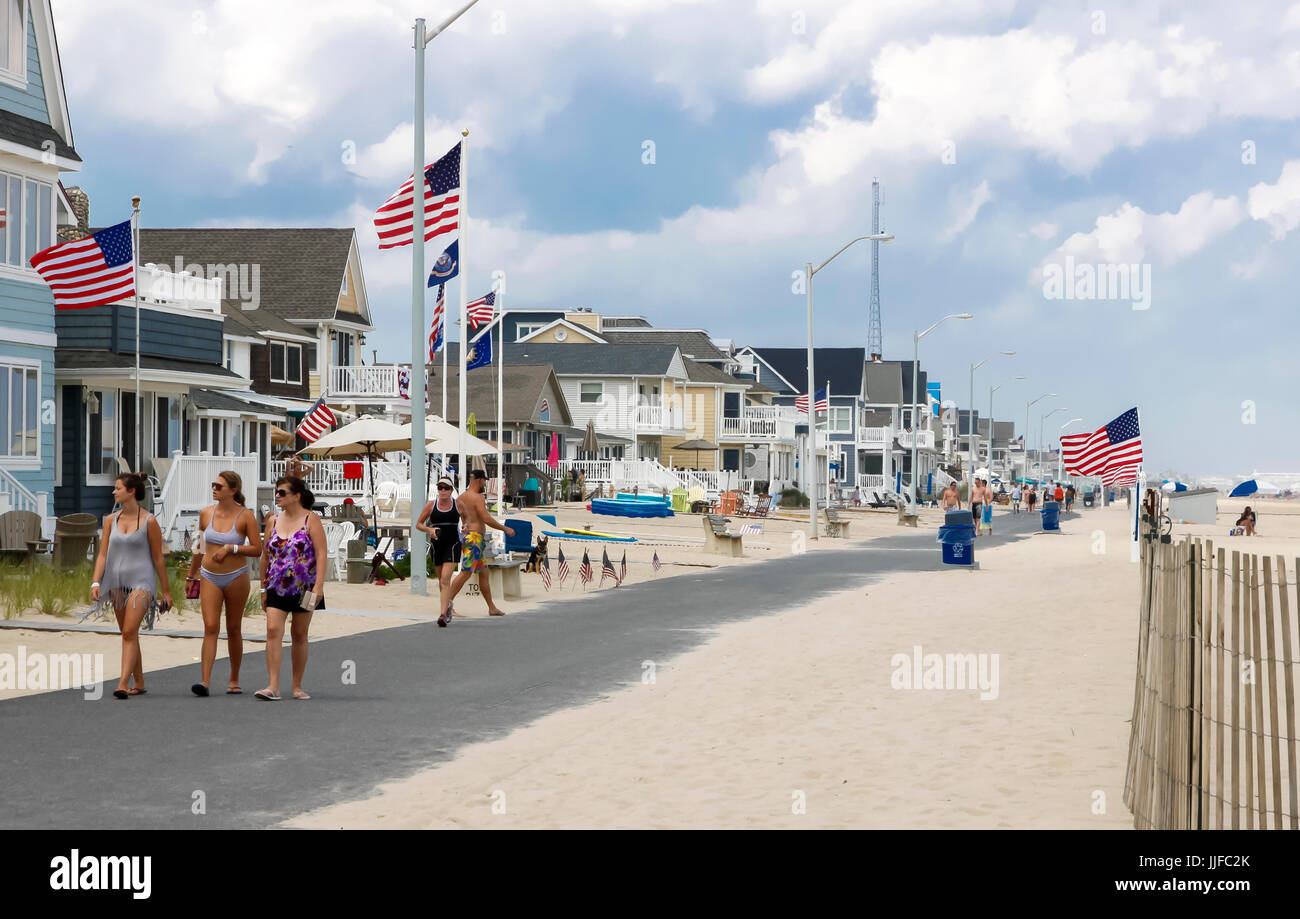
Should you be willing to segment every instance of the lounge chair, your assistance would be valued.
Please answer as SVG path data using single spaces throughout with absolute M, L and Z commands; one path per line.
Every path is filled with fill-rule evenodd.
M 61 569 L 74 568 L 88 560 L 91 547 L 99 535 L 99 519 L 92 514 L 78 513 L 58 518 L 56 522 L 54 545 L 54 565 Z
M 0 515 L 0 557 L 12 560 L 26 560 L 31 563 L 37 553 L 47 551 L 51 541 L 41 538 L 42 526 L 40 516 L 30 511 L 12 510 Z

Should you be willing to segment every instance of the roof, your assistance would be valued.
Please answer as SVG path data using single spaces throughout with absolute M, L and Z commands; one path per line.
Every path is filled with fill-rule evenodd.
M 160 229 L 140 228 L 140 260 L 174 267 L 178 256 L 184 264 L 215 265 L 258 265 L 259 309 L 285 319 L 324 321 L 335 319 L 341 287 L 355 233 L 352 228 L 182 228 Z
M 512 364 L 508 362 L 502 370 L 503 393 L 503 422 L 509 424 L 527 424 L 532 422 L 547 381 L 552 379 L 552 367 L 548 364 Z M 467 406 L 475 415 L 480 425 L 494 424 L 497 416 L 497 367 L 493 365 L 468 371 Z M 551 401 L 550 411 L 555 424 L 572 425 L 572 418 L 560 387 L 557 380 L 553 385 L 555 396 Z M 448 422 L 459 423 L 459 402 L 454 364 L 449 366 Z M 440 377 L 441 361 L 430 365 L 429 382 L 430 406 L 440 404 Z
M 676 345 L 682 352 L 683 356 L 699 361 L 726 361 L 726 356 L 712 341 L 704 330 L 668 330 L 647 328 L 643 330 L 611 329 L 605 327 L 600 334 L 611 344 L 667 344 Z
M 12 112 L 0 110 L 0 138 L 40 152 L 46 149 L 41 145 L 47 141 L 53 142 L 53 150 L 57 156 L 80 162 L 81 159 L 74 149 L 66 144 L 58 132 L 50 125 Z
M 279 409 L 271 410 L 267 406 L 251 402 L 208 389 L 194 389 L 189 395 L 190 401 L 199 409 L 234 412 L 244 415 L 253 415 L 283 417 L 287 410 Z
M 132 370 L 135 366 L 135 353 L 116 353 L 105 350 L 55 348 L 55 369 L 93 370 L 98 369 L 121 369 Z M 141 370 L 155 370 L 223 377 L 227 377 L 233 382 L 244 382 L 244 378 L 218 364 L 157 357 L 143 354 L 139 357 Z
M 899 361 L 895 362 L 900 368 L 902 387 L 902 396 L 899 403 L 906 404 L 911 404 L 912 396 L 912 369 L 913 363 L 909 361 Z M 919 373 L 916 388 L 916 404 L 921 405 L 926 404 L 927 392 L 927 372 L 922 368 Z
M 596 376 L 663 375 L 668 372 L 678 352 L 677 347 L 670 345 L 591 344 L 531 343 L 509 343 L 505 346 L 507 370 L 512 364 L 545 362 L 551 364 L 557 375 L 592 375 Z
M 697 383 L 714 383 L 726 385 L 752 387 L 756 385 L 753 380 L 743 380 L 726 373 L 711 365 L 687 358 L 682 358 L 686 367 L 688 380 Z
M 778 391 L 762 383 L 755 380 L 744 379 L 736 378 L 749 385 L 748 393 L 753 394 L 772 394 Z
M 902 377 L 898 362 L 867 362 L 865 366 L 866 386 L 866 402 L 893 405 L 901 405 L 903 401 Z
M 620 316 L 602 316 L 601 322 L 604 329 L 651 328 L 651 324 L 647 320 L 642 317 Z
M 864 348 L 814 348 L 814 368 L 816 388 L 820 390 L 829 381 L 831 389 L 831 397 L 860 394 L 862 386 L 862 374 L 866 356 Z M 797 387 L 807 380 L 807 348 L 766 348 L 754 347 L 754 351 L 779 374 Z

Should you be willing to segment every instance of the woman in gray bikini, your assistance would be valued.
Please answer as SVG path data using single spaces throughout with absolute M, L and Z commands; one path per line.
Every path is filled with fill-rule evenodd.
M 139 475 L 125 474 L 116 479 L 112 495 L 120 510 L 105 518 L 91 591 L 93 606 L 87 616 L 103 611 L 110 603 L 122 634 L 122 661 L 119 685 L 112 693 L 117 700 L 146 693 L 138 632 L 147 616 L 151 627 L 155 610 L 167 611 L 172 602 L 162 551 L 162 534 L 157 520 L 138 505 L 145 495 L 144 481 Z M 161 604 L 155 604 L 155 595 L 161 593 Z M 135 686 L 128 685 L 134 676 Z
M 241 477 L 233 471 L 219 472 L 211 485 L 215 504 L 200 511 L 199 526 L 202 533 L 202 550 L 195 552 L 190 568 L 189 581 L 200 580 L 199 592 L 204 626 L 201 654 L 201 682 L 192 685 L 192 692 L 199 697 L 209 697 L 211 676 L 215 660 L 223 605 L 225 610 L 230 667 L 230 679 L 226 694 L 240 694 L 239 675 L 242 658 L 242 618 L 251 587 L 245 557 L 260 557 L 262 545 L 261 533 L 254 514 L 245 505 Z

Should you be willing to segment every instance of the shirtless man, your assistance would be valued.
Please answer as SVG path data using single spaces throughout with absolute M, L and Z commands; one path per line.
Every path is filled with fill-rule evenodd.
M 955 509 L 959 507 L 960 501 L 959 492 L 955 482 L 951 482 L 943 492 L 941 498 L 941 505 L 945 511 Z
M 487 511 L 484 495 L 487 477 L 483 469 L 475 469 L 470 472 L 470 480 L 467 488 L 457 500 L 457 508 L 463 526 L 460 570 L 453 578 L 441 606 L 438 624 L 444 627 L 450 620 L 449 610 L 455 596 L 474 573 L 478 572 L 480 591 L 487 605 L 491 616 L 504 616 L 504 612 L 495 606 L 490 589 L 488 572 L 484 567 L 483 555 L 486 527 L 504 531 L 507 536 L 514 536 L 514 530 L 498 522 Z
M 976 533 L 978 536 L 982 507 L 984 500 L 984 490 L 982 480 L 975 477 L 970 494 L 970 508 Z

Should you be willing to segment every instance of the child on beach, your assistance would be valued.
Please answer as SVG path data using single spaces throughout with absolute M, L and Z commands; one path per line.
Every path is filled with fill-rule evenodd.
M 1013 509 L 1013 513 L 1018 514 L 1022 497 L 1022 492 L 1020 484 L 1015 484 L 1011 493 Z

